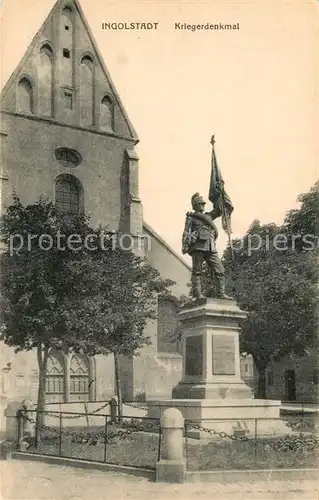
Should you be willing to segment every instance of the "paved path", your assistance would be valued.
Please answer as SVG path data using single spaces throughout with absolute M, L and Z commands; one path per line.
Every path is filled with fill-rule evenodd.
M 173 499 L 186 500 L 194 499 L 203 500 L 319 500 L 318 490 L 314 481 L 302 481 L 288 482 L 278 481 L 259 483 L 238 483 L 234 484 L 212 483 L 196 483 L 176 485 L 153 483 L 144 478 L 126 475 L 121 473 L 105 472 L 94 470 L 86 470 L 37 462 L 12 460 L 14 461 L 0 461 L 2 481 L 1 491 L 3 500 L 128 500 L 132 499 L 145 500 L 169 500 Z

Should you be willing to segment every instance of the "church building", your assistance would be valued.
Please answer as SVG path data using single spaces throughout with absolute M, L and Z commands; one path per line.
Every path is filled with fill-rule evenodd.
M 90 216 L 92 225 L 102 224 L 112 230 L 130 234 L 136 243 L 144 242 L 138 249 L 163 276 L 177 282 L 172 289 L 173 299 L 158 303 L 158 319 L 148 324 L 147 333 L 152 338 L 152 345 L 142 349 L 139 357 L 133 359 L 123 358 L 121 362 L 121 381 L 124 399 L 131 401 L 135 399 L 170 397 L 171 390 L 181 378 L 182 360 L 178 345 L 170 340 L 170 335 L 176 327 L 176 300 L 183 294 L 187 294 L 190 277 L 190 268 L 143 219 L 142 203 L 139 196 L 138 157 L 134 149 L 139 139 L 127 115 L 92 35 L 78 0 L 58 0 L 3 89 L 1 95 L 1 125 L 0 129 L 1 147 L 1 213 L 11 204 L 14 191 L 23 204 L 32 204 L 41 196 L 53 200 L 59 211 L 76 213 L 83 210 Z M 94 356 L 67 355 L 51 351 L 47 371 L 47 402 L 90 401 L 104 401 L 115 393 L 113 356 Z M 29 397 L 35 402 L 37 397 L 38 370 L 35 352 L 14 353 L 13 349 L 1 343 L 1 405 L 5 405 L 8 399 Z

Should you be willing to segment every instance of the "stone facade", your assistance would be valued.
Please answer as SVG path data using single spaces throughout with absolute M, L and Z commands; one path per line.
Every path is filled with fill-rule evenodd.
M 244 382 L 252 389 L 253 394 L 256 394 L 257 384 L 257 374 L 252 355 L 248 354 L 242 354 L 240 358 L 240 363 L 241 377 Z
M 80 6 L 78 0 L 59 0 L 36 35 L 21 62 L 8 81 L 1 94 L 1 212 L 12 203 L 12 194 L 14 190 L 24 205 L 34 203 L 40 195 L 52 200 L 59 206 L 68 203 L 76 210 L 84 210 L 91 218 L 92 225 L 102 224 L 112 230 L 132 235 L 136 244 L 133 250 L 147 256 L 149 261 L 163 276 L 178 282 L 172 293 L 177 297 L 188 292 L 187 284 L 190 277 L 190 269 L 143 220 L 142 206 L 138 190 L 138 157 L 134 149 L 138 141 L 137 134 L 129 120 L 95 43 Z M 161 308 L 159 326 L 155 320 L 146 327 L 153 345 L 142 350 L 138 359 L 121 359 L 121 373 L 124 395 L 128 400 L 135 397 L 170 392 L 170 388 L 176 384 L 181 374 L 181 358 L 175 345 L 168 346 L 167 339 L 168 332 Z M 94 359 L 76 360 L 64 355 L 63 360 L 52 360 L 52 387 L 57 389 L 56 400 L 76 399 L 74 386 L 82 384 L 78 397 L 102 401 L 114 393 L 114 368 L 112 357 L 98 356 Z M 36 398 L 38 376 L 36 358 L 33 352 L 16 354 L 7 346 L 2 347 L 2 401 L 18 396 Z M 169 328 L 174 329 L 171 309 L 169 315 Z M 72 363 L 77 365 L 78 374 L 72 372 Z M 158 327 L 165 339 L 158 339 Z M 62 369 L 63 379 L 59 379 Z
M 309 402 L 317 403 L 319 399 L 319 365 L 317 353 L 315 349 L 308 351 L 304 356 L 288 355 L 280 360 L 269 364 L 266 370 L 266 397 L 269 399 L 278 399 L 282 401 Z M 256 395 L 258 374 L 251 355 L 241 356 L 241 368 L 242 378 L 246 384 L 250 386 Z
M 267 369 L 266 381 L 267 387 L 267 398 L 277 398 L 286 401 L 311 402 L 318 402 L 319 390 L 319 365 L 318 356 L 315 349 L 310 351 L 301 357 L 290 355 L 277 362 L 273 362 Z

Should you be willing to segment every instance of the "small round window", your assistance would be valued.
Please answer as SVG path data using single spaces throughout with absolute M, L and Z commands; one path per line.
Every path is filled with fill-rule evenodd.
M 82 158 L 80 154 L 76 151 L 68 148 L 58 148 L 55 152 L 55 157 L 56 159 L 62 166 L 72 168 L 79 166 L 82 160 Z

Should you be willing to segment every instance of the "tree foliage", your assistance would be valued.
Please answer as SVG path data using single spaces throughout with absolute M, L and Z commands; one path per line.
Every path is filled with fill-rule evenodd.
M 236 299 L 241 308 L 248 313 L 247 319 L 242 322 L 241 349 L 252 355 L 258 371 L 258 397 L 265 397 L 266 390 L 265 381 L 265 370 L 270 361 L 280 359 L 291 352 L 301 355 L 316 342 L 315 334 L 316 328 L 317 283 L 316 276 L 317 253 L 313 247 L 306 249 L 301 245 L 291 246 L 293 230 L 303 235 L 308 234 L 314 229 L 314 211 L 317 207 L 318 193 L 314 187 L 307 195 L 302 195 L 299 199 L 303 202 L 298 210 L 289 212 L 282 227 L 273 224 L 263 225 L 255 220 L 242 240 L 234 240 L 235 257 L 232 261 L 230 248 L 226 249 L 223 259 L 226 270 L 229 291 Z
M 78 352 L 132 355 L 145 344 L 149 343 L 149 339 L 145 334 L 144 328 L 148 320 L 157 317 L 157 296 L 168 294 L 172 281 L 161 278 L 158 272 L 143 259 L 120 247 L 117 236 L 101 228 L 92 228 L 86 215 L 71 216 L 59 215 L 52 203 L 40 198 L 35 204 L 23 206 L 16 196 L 13 203 L 2 218 L 0 232 L 5 248 L 2 257 L 3 298 L 2 303 L 2 332 L 4 341 L 18 350 L 29 350 L 37 347 L 39 366 L 39 387 L 38 406 L 43 408 L 46 365 L 49 349 L 54 348 Z M 11 250 L 14 242 L 15 251 Z M 42 245 L 39 239 L 42 234 Z
M 309 235 L 314 236 L 314 240 L 318 242 L 319 207 L 319 181 L 313 186 L 308 193 L 303 193 L 298 196 L 298 202 L 302 205 L 297 209 L 290 210 L 285 217 L 284 225 L 287 232 L 291 235 L 295 234 L 296 235 L 300 234 L 302 236 Z

